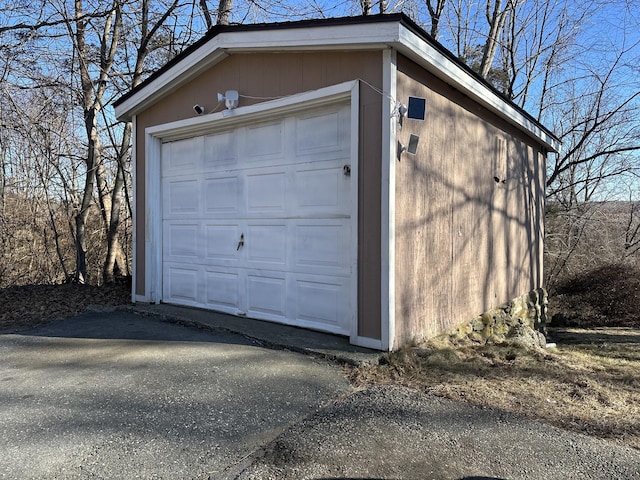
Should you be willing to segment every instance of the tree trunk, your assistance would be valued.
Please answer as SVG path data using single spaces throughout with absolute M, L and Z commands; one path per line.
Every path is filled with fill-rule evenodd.
M 230 20 L 230 16 L 232 8 L 232 0 L 220 0 L 218 9 L 217 22 L 218 25 L 229 25 Z
M 507 5 L 503 8 L 503 0 L 494 0 L 493 12 L 491 12 L 491 0 L 487 0 L 486 15 L 490 28 L 483 50 L 483 54 L 481 63 L 479 73 L 483 78 L 487 78 L 495 57 L 498 45 L 499 37 L 505 23 L 507 14 L 513 7 L 512 0 L 507 0 Z
M 207 5 L 206 0 L 200 0 L 199 3 L 204 16 L 206 25 L 208 30 L 212 28 L 213 27 L 213 23 L 211 14 Z
M 5 199 L 6 177 L 6 168 L 5 149 L 4 145 L 0 143 L 0 218 L 4 217 L 5 211 Z
M 110 212 L 110 217 L 107 232 L 107 253 L 103 270 L 103 275 L 105 283 L 114 283 L 116 274 L 125 275 L 129 273 L 128 265 L 124 251 L 119 239 L 120 215 L 122 204 L 122 196 L 125 186 L 125 172 L 124 165 L 127 157 L 128 147 L 131 141 L 131 134 L 132 126 L 130 122 L 127 122 L 124 129 L 121 146 L 118 155 L 118 166 L 112 194 L 112 200 Z
M 75 236 L 76 258 L 76 266 L 75 281 L 82 284 L 86 282 L 87 278 L 87 266 L 86 259 L 87 249 L 86 226 L 86 222 L 92 201 L 93 191 L 94 175 L 90 173 L 93 168 L 93 156 L 90 152 L 86 162 L 88 171 L 85 178 L 85 183 L 82 203 L 79 211 L 75 217 Z
M 437 39 L 439 30 L 439 26 L 440 18 L 444 9 L 447 0 L 435 0 L 435 5 L 433 0 L 426 0 L 426 2 L 430 17 L 431 21 L 431 26 L 430 35 L 435 39 Z

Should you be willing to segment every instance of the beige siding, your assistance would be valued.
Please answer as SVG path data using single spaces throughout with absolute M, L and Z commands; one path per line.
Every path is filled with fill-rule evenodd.
M 459 323 L 541 285 L 542 273 L 542 229 L 544 202 L 544 154 L 535 142 L 405 58 L 398 57 L 397 98 L 404 102 L 411 96 L 425 97 L 427 101 L 426 121 L 406 119 L 397 139 L 406 144 L 411 133 L 420 135 L 419 149 L 415 156 L 404 153 L 396 163 L 396 329 L 394 346 L 437 334 Z
M 231 89 L 238 90 L 240 94 L 256 97 L 274 97 L 290 95 L 360 78 L 380 88 L 382 84 L 382 53 L 376 52 L 247 54 L 233 55 L 166 97 L 137 117 L 137 172 L 136 182 L 137 200 L 136 293 L 143 296 L 145 290 L 144 265 L 144 236 L 145 228 L 144 205 L 145 192 L 144 177 L 144 133 L 146 127 L 195 116 L 191 106 L 198 104 L 211 108 L 215 106 L 216 93 Z M 381 100 L 381 96 L 368 87 L 362 87 L 360 94 L 360 148 L 359 223 L 358 322 L 358 335 L 377 339 L 381 338 L 380 313 L 380 228 Z M 241 98 L 241 106 L 260 101 Z

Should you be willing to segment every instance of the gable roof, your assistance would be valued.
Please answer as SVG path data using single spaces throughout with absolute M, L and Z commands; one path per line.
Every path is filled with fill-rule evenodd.
M 554 134 L 521 108 L 501 95 L 498 91 L 429 35 L 405 14 L 392 14 L 361 16 L 261 24 L 215 26 L 199 40 L 186 49 L 136 87 L 116 100 L 114 104 L 117 118 L 127 120 L 144 110 L 174 89 L 186 83 L 233 53 L 288 51 L 371 50 L 393 48 L 477 102 L 535 138 L 552 151 L 559 152 L 560 142 Z

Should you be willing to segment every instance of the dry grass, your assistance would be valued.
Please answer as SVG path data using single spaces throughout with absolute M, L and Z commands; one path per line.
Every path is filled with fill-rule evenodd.
M 640 450 L 640 330 L 627 328 L 608 328 L 604 329 L 566 329 L 557 331 L 559 343 L 557 348 L 531 351 L 508 345 L 455 345 L 435 342 L 389 354 L 380 365 L 354 368 L 349 373 L 351 380 L 358 386 L 376 383 L 398 383 L 444 397 L 480 405 L 490 406 L 537 418 L 560 427 L 611 440 Z

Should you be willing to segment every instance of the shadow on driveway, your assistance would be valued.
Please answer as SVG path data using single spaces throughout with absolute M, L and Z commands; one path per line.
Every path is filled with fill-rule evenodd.
M 253 340 L 237 335 L 186 327 L 127 312 L 85 314 L 48 324 L 20 334 L 0 335 L 0 432 L 0 478 L 234 478 L 248 457 L 290 425 L 316 411 L 330 400 L 351 389 L 336 367 L 299 354 L 264 348 Z

